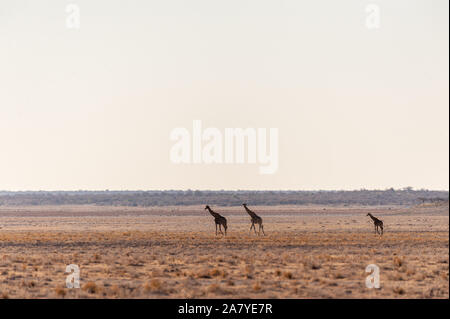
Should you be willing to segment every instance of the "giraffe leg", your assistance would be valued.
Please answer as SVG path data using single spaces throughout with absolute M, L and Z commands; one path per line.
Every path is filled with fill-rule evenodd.
M 259 226 L 261 226 L 261 230 L 262 230 L 264 237 L 265 235 L 264 229 L 262 224 Z
M 253 225 L 254 233 L 257 234 L 256 229 L 255 223 L 253 223 Z
M 222 235 L 223 235 L 223 233 L 222 228 L 220 223 L 219 226 L 219 230 Z
M 216 237 L 217 235 L 217 224 L 215 225 L 216 227 Z
M 384 231 L 383 226 L 380 226 L 381 231 L 381 235 L 383 235 Z

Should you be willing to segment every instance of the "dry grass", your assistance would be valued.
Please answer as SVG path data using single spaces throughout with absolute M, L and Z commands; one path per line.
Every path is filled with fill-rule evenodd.
M 330 206 L 324 214 L 322 209 L 294 210 L 270 214 L 272 208 L 261 208 L 267 236 L 258 237 L 248 232 L 249 222 L 246 216 L 240 216 L 238 208 L 224 208 L 220 210 L 230 219 L 229 237 L 213 236 L 214 226 L 209 216 L 193 213 L 187 207 L 185 215 L 168 217 L 161 213 L 135 216 L 127 211 L 125 215 L 105 216 L 94 211 L 81 217 L 66 216 L 62 207 L 60 215 L 45 216 L 32 212 L 22 219 L 0 212 L 0 298 L 445 298 L 449 298 L 448 211 L 426 211 L 422 210 L 396 211 L 380 208 L 339 208 L 336 214 Z M 65 267 L 70 264 L 80 265 L 81 289 L 65 289 Z M 366 267 L 371 263 L 380 267 L 381 289 L 369 289 L 365 287 Z M 375 236 L 365 216 L 368 210 L 381 217 L 388 226 L 384 237 Z

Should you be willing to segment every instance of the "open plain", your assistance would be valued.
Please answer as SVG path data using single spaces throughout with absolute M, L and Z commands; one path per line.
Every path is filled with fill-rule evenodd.
M 263 218 L 266 236 L 258 236 L 249 231 L 250 219 L 242 207 L 211 207 L 228 219 L 228 236 L 215 236 L 214 219 L 200 206 L 158 207 L 54 206 L 0 207 L 0 298 L 449 298 L 449 204 L 438 206 L 259 206 L 250 207 Z M 70 264 L 79 265 L 81 289 L 66 289 L 66 266 Z M 370 264 L 378 265 L 380 272 L 380 289 L 366 288 L 366 267 Z M 383 236 L 376 235 L 368 212 L 383 220 L 386 229 Z

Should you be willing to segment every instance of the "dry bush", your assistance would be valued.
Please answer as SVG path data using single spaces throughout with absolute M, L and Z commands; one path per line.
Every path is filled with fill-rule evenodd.
M 420 282 L 424 280 L 425 280 L 426 276 L 422 273 L 418 273 L 414 278 L 415 280 Z
M 284 272 L 283 275 L 284 278 L 287 279 L 293 279 L 293 275 L 292 272 Z
M 345 277 L 342 273 L 338 272 L 339 273 L 335 273 L 334 276 L 335 279 L 344 279 Z
M 262 288 L 260 283 L 258 282 L 256 282 L 253 286 L 253 288 L 252 286 L 253 291 L 257 292 L 261 292 Z
M 98 292 L 99 290 L 95 282 L 89 281 L 91 282 L 88 282 L 84 285 L 83 285 L 82 289 L 87 292 L 91 294 L 94 294 Z
M 212 278 L 211 276 L 211 272 L 208 268 L 204 268 L 200 270 L 192 273 L 192 276 L 195 278 L 199 278 L 208 279 Z
M 313 270 L 319 270 L 321 267 L 321 265 L 315 262 L 311 262 L 310 264 L 310 268 Z
M 251 264 L 241 264 L 240 267 L 240 271 L 246 279 L 251 279 L 253 278 L 254 266 Z
M 153 279 L 144 284 L 144 291 L 147 293 L 159 293 L 164 294 L 165 292 L 162 281 L 158 279 Z
M 235 282 L 231 280 L 227 280 L 227 285 L 230 286 L 234 286 L 235 284 Z
M 217 294 L 226 295 L 232 293 L 228 290 L 223 288 L 219 285 L 220 284 L 214 283 L 210 285 L 209 285 L 207 289 L 205 290 L 209 293 L 213 293 Z
M 400 268 L 404 263 L 404 258 L 401 258 L 397 256 L 396 255 L 393 259 L 393 262 L 395 266 Z
M 224 278 L 228 275 L 227 274 L 224 270 L 217 268 L 213 268 L 215 269 L 212 269 L 209 273 L 211 277 L 219 277 L 219 276 Z
M 112 285 L 110 289 L 109 288 L 110 293 L 114 296 L 119 296 L 121 292 L 121 290 L 119 286 L 117 285 Z
M 22 284 L 22 287 L 30 288 L 34 288 L 36 285 L 37 284 L 33 281 L 27 281 L 23 280 L 21 286 Z
M 403 288 L 399 287 L 395 287 L 393 290 L 394 293 L 400 295 L 401 295 L 405 294 L 405 290 Z
M 60 287 L 56 287 L 58 288 L 55 288 L 55 292 L 57 296 L 64 298 L 65 297 L 67 292 L 66 293 L 66 289 Z
M 415 269 L 411 268 L 408 268 L 406 271 L 406 275 L 408 276 L 412 276 L 416 274 L 416 273 Z

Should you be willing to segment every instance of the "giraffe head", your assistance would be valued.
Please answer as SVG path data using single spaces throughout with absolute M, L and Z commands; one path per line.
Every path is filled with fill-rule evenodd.
M 248 205 L 245 203 L 241 204 L 245 207 Z
M 205 211 L 206 210 L 210 209 L 209 205 L 206 205 L 205 207 Z

